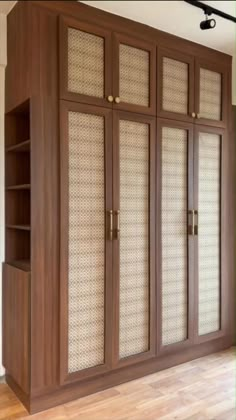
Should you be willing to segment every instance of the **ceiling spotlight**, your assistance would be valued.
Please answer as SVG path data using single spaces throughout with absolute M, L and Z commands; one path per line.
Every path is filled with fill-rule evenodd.
M 216 26 L 216 22 L 215 19 L 208 19 L 209 14 L 205 12 L 206 20 L 201 22 L 200 24 L 200 28 L 203 30 L 212 29 Z

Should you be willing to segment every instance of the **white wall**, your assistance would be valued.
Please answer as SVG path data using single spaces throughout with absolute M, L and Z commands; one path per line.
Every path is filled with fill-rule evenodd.
M 233 60 L 232 77 L 232 104 L 235 105 L 236 105 L 236 28 L 235 31 L 235 42 L 234 51 Z M 236 27 L 236 24 L 235 25 Z
M 2 364 L 2 263 L 4 259 L 4 111 L 5 95 L 4 91 L 5 79 L 6 53 L 6 16 L 0 13 L 0 266 L 1 264 L 0 271 L 0 376 L 4 375 L 4 370 Z

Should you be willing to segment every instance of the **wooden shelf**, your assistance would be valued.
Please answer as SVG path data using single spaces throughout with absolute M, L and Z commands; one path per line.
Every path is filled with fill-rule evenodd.
M 31 229 L 30 225 L 7 225 L 6 227 L 9 229 L 13 229 L 20 230 L 30 231 Z
M 30 184 L 20 184 L 22 185 L 18 185 L 10 186 L 6 187 L 6 190 L 28 190 L 32 187 L 31 186 Z
M 21 259 L 23 260 L 15 260 L 7 262 L 5 263 L 12 266 L 13 266 L 26 272 L 30 272 L 31 270 L 30 260 L 24 259 L 25 260 Z
M 6 152 L 29 152 L 30 150 L 30 140 L 26 140 L 26 141 L 21 142 L 14 145 L 10 146 L 6 148 Z

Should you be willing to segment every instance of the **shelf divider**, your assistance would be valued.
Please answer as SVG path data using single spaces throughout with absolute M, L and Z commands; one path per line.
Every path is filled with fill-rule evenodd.
M 30 184 L 22 184 L 18 185 L 15 185 L 6 187 L 7 192 L 8 191 L 13 190 L 28 190 L 32 187 L 31 186 Z
M 31 229 L 31 226 L 29 225 L 16 225 L 8 224 L 5 226 L 9 229 L 23 230 L 28 231 L 32 230 Z
M 17 260 L 7 261 L 6 264 L 8 264 L 14 267 L 22 270 L 26 272 L 30 272 L 31 271 L 30 260 L 26 259 L 21 259 L 23 260 Z

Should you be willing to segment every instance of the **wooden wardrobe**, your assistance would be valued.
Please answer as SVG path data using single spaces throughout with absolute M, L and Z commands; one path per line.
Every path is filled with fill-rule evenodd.
M 231 57 L 221 53 L 132 21 L 71 1 L 19 1 L 8 16 L 8 63 L 6 71 L 6 117 L 5 121 L 6 171 L 6 254 L 3 266 L 3 351 L 7 382 L 31 413 L 122 383 L 231 346 L 233 327 L 233 262 L 234 240 L 232 109 L 231 102 Z

